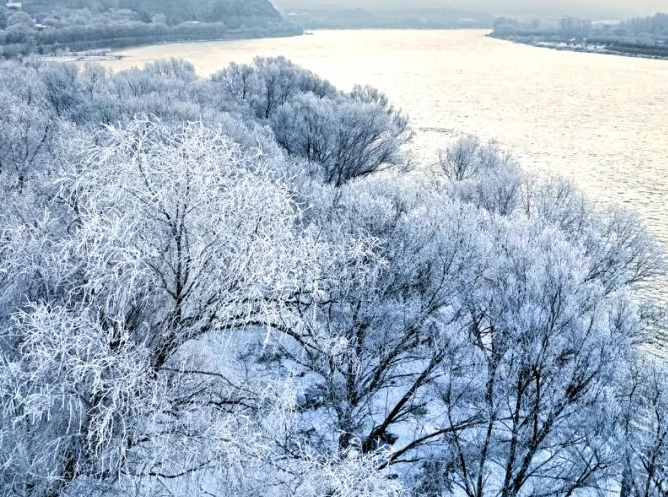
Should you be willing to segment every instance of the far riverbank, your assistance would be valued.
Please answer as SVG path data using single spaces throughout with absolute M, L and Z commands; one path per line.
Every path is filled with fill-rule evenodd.
M 69 60 L 110 60 L 104 57 L 100 58 L 100 53 L 108 53 L 114 50 L 172 43 L 180 43 L 206 41 L 227 41 L 298 36 L 304 33 L 302 29 L 288 23 L 282 23 L 274 25 L 237 28 L 229 28 L 219 23 L 192 23 L 171 27 L 161 25 L 138 23 L 133 23 L 105 30 L 98 26 L 88 26 L 80 28 L 75 36 L 67 30 L 49 30 L 36 33 L 29 43 L 25 41 L 8 43 L 0 37 L 0 58 L 18 58 L 35 53 L 46 56 L 65 57 Z
M 592 39 L 576 40 L 565 40 L 555 37 L 548 37 L 533 35 L 524 35 L 510 34 L 506 35 L 493 32 L 487 36 L 497 39 L 508 41 L 515 43 L 556 50 L 609 55 L 660 60 L 668 60 L 668 46 L 647 46 L 631 43 Z
M 199 39 L 195 37 L 168 37 L 157 39 L 119 39 L 99 47 L 66 49 L 44 54 L 47 59 L 56 62 L 105 62 L 124 60 L 126 55 L 118 51 L 125 49 L 133 50 L 141 48 L 177 44 L 210 43 L 251 40 L 258 39 L 287 38 L 312 33 L 305 33 L 300 29 L 288 30 L 275 31 L 239 30 L 228 31 L 218 37 L 204 38 Z

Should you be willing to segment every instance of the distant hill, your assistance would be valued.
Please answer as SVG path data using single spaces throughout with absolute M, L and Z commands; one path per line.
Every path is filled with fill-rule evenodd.
M 363 28 L 377 25 L 382 22 L 379 18 L 369 11 L 361 8 L 341 9 L 319 9 L 297 9 L 286 13 L 286 18 L 291 22 L 304 28 L 313 29 L 321 29 L 347 27 L 348 28 Z
M 148 22 L 153 16 L 163 14 L 170 25 L 191 21 L 202 22 L 225 22 L 228 18 L 243 17 L 259 22 L 270 20 L 276 21 L 281 20 L 281 15 L 268 0 L 23 0 L 23 9 L 35 16 L 44 16 L 64 8 L 69 9 L 87 9 L 95 13 L 104 12 L 113 9 L 129 9 L 145 17 Z
M 434 29 L 461 28 L 492 28 L 494 18 L 487 14 L 479 12 L 469 12 L 457 9 L 441 8 L 367 9 L 357 8 L 316 7 L 312 8 L 289 9 L 285 11 L 286 18 L 305 29 L 328 29 L 399 28 Z
M 15 58 L 36 52 L 45 53 L 113 48 L 166 42 L 300 35 L 301 29 L 286 21 L 268 0 L 24 0 L 20 13 L 5 7 L 4 1 L 0 0 L 0 57 Z
M 475 11 L 467 11 L 449 8 L 415 8 L 411 9 L 390 9 L 379 11 L 378 15 L 387 22 L 393 22 L 397 24 L 405 24 L 417 27 L 474 27 L 487 28 L 492 26 L 494 21 L 494 17 L 486 13 Z
M 591 18 L 595 20 L 620 19 L 632 16 L 649 15 L 667 8 L 666 0 L 541 0 L 503 0 L 388 0 L 273 0 L 274 5 L 282 12 L 298 9 L 331 8 L 345 9 L 355 7 L 370 10 L 416 8 L 438 9 L 445 6 L 465 11 L 484 11 L 497 17 L 502 16 L 533 18 L 559 17 L 565 13 L 575 16 Z

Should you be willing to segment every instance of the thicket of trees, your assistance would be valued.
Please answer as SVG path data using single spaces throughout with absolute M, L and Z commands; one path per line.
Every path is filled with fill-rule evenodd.
M 81 0 L 77 1 L 37 2 L 25 2 L 25 11 L 16 11 L 0 6 L 0 56 L 7 58 L 17 58 L 34 52 L 53 53 L 62 50 L 85 50 L 99 48 L 114 48 L 141 44 L 174 41 L 289 35 L 298 34 L 299 30 L 285 21 L 267 0 L 212 0 L 204 2 L 186 1 L 152 1 Z
M 664 38 L 668 38 L 668 14 L 664 13 L 659 13 L 654 16 L 643 17 L 631 19 L 622 23 L 621 28 L 627 30 L 629 34 L 636 35 L 651 35 Z
M 490 497 L 608 495 L 659 497 L 668 493 L 668 370 L 640 352 L 657 317 L 641 300 L 637 286 L 663 271 L 662 253 L 634 216 L 619 210 L 598 208 L 561 179 L 539 181 L 524 174 L 514 160 L 494 145 L 464 138 L 443 152 L 434 173 L 406 171 L 401 151 L 411 134 L 406 118 L 377 90 L 362 87 L 346 93 L 284 59 L 256 59 L 251 65 L 233 65 L 206 80 L 197 78 L 191 65 L 172 59 L 114 75 L 100 67 L 4 62 L 0 67 L 0 98 L 9 104 L 0 116 L 0 449 L 0 494 L 18 497 L 132 495 L 399 497 Z

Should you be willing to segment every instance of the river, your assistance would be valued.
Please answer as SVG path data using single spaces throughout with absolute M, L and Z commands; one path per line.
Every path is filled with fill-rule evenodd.
M 231 61 L 248 62 L 255 56 L 282 55 L 330 80 L 342 89 L 350 89 L 355 84 L 370 84 L 381 89 L 408 115 L 417 134 L 415 148 L 424 163 L 435 162 L 438 149 L 464 133 L 496 140 L 515 155 L 526 170 L 542 175 L 553 174 L 568 177 L 593 198 L 605 204 L 625 206 L 637 212 L 667 248 L 668 241 L 668 61 L 663 61 L 551 50 L 515 44 L 486 37 L 484 31 L 444 31 L 380 30 L 376 31 L 316 31 L 313 35 L 290 38 L 160 45 L 121 50 L 125 58 L 104 63 L 115 71 L 162 58 L 177 57 L 191 61 L 200 75 L 207 76 L 223 68 Z

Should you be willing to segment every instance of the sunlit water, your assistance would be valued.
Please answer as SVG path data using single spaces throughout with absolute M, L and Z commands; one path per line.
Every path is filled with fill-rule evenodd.
M 394 103 L 408 114 L 417 133 L 415 145 L 424 162 L 435 162 L 438 148 L 460 135 L 471 134 L 498 141 L 518 158 L 526 170 L 540 174 L 557 174 L 571 179 L 593 198 L 605 203 L 622 205 L 637 211 L 660 240 L 668 246 L 668 62 L 604 55 L 564 52 L 518 45 L 485 37 L 482 31 L 407 31 L 325 31 L 294 38 L 161 45 L 122 50 L 126 59 L 104 63 L 110 68 L 119 70 L 162 58 L 179 57 L 192 61 L 200 75 L 207 76 L 223 68 L 231 61 L 248 62 L 255 56 L 283 55 L 330 80 L 342 89 L 350 89 L 355 84 L 371 84 L 386 92 Z M 668 291 L 657 291 L 666 296 Z

